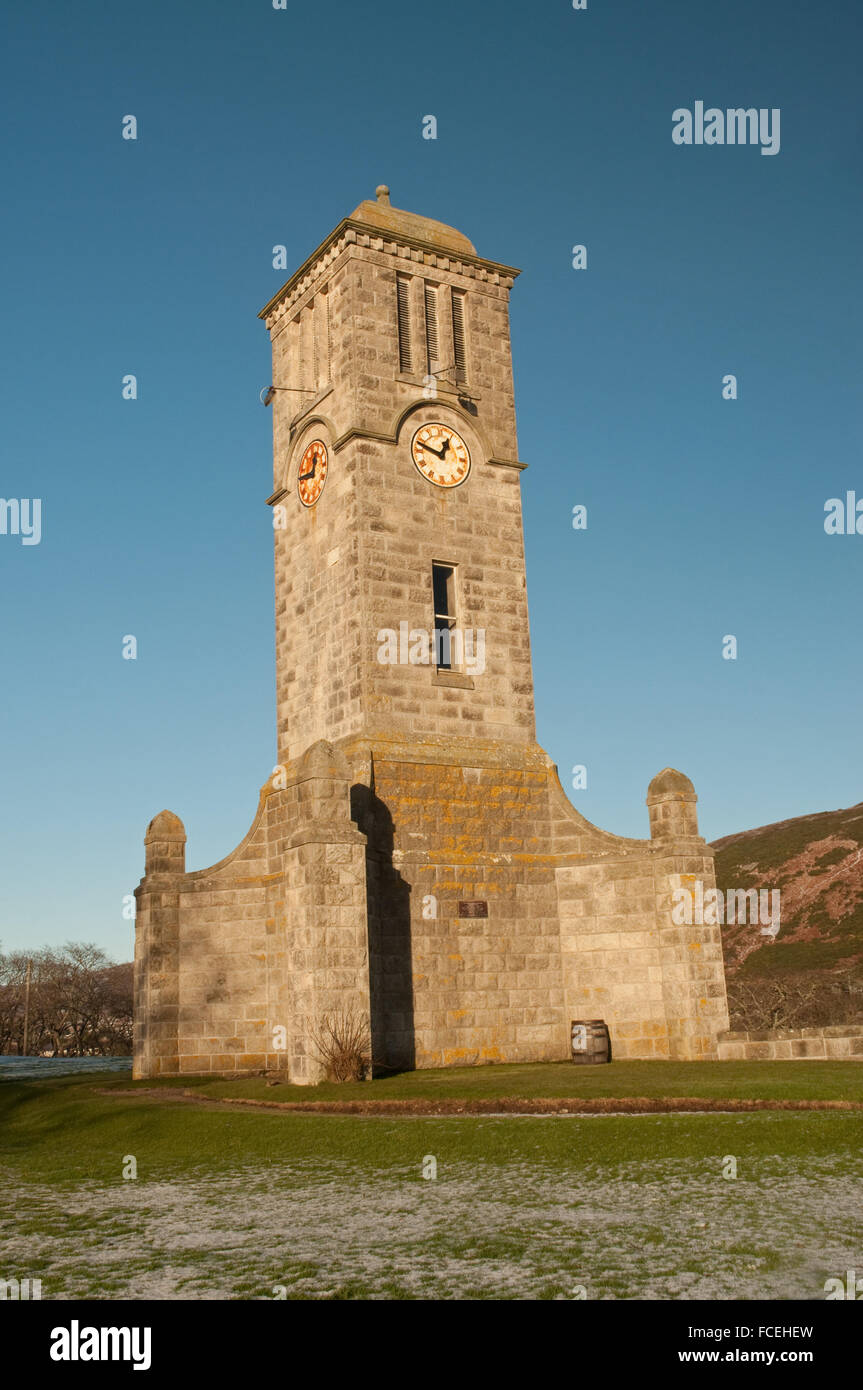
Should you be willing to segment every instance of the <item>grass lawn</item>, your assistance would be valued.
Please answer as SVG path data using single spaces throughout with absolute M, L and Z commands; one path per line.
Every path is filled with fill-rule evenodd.
M 210 1108 L 177 1101 L 94 1094 L 94 1089 L 129 1090 L 129 1080 L 107 1075 L 0 1084 L 0 1170 L 4 1179 L 0 1277 L 42 1277 L 44 1298 L 274 1298 L 446 1298 L 451 1299 L 572 1298 L 583 1288 L 589 1298 L 823 1298 L 824 1279 L 863 1266 L 863 1115 L 846 1112 L 560 1117 L 363 1118 Z M 863 1067 L 856 1063 L 643 1063 L 587 1068 L 550 1064 L 418 1073 L 350 1087 L 265 1088 L 263 1081 L 223 1082 L 186 1078 L 177 1084 L 204 1094 L 313 1098 L 441 1096 L 680 1096 L 863 1099 Z M 137 1178 L 123 1180 L 130 1155 L 136 1160 Z
M 863 1062 L 801 1061 L 775 1062 L 674 1062 L 629 1061 L 587 1067 L 566 1062 L 525 1065 L 496 1065 L 416 1071 L 363 1083 L 323 1084 L 313 1087 L 283 1085 L 268 1087 L 263 1076 L 225 1081 L 198 1076 L 136 1082 L 111 1077 L 110 1084 L 120 1088 L 178 1087 L 216 1098 L 236 1097 L 288 1101 L 436 1098 L 549 1097 L 695 1097 L 751 1099 L 839 1099 L 863 1101 Z

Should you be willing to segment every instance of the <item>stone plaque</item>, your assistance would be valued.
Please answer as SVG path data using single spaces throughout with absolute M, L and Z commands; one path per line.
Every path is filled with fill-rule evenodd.
M 459 918 L 488 918 L 488 903 L 484 900 L 472 900 L 470 901 L 459 901 L 458 906 L 458 914 Z

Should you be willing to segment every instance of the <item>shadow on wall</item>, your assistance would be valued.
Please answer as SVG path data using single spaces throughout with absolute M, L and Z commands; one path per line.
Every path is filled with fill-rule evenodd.
M 370 1009 L 373 1074 L 399 1070 L 414 1070 L 415 1062 L 410 886 L 393 867 L 394 821 L 389 809 L 374 793 L 373 787 L 355 783 L 350 792 L 351 817 L 367 838 L 366 869 L 369 963 Z

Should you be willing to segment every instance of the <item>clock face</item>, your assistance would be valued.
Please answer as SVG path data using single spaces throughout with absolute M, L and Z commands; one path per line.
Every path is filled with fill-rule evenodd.
M 456 487 L 465 481 L 470 471 L 471 464 L 468 448 L 460 436 L 448 426 L 440 423 L 429 423 L 419 427 L 413 437 L 411 445 L 412 458 L 418 470 L 433 484 L 446 488 Z
M 297 487 L 300 500 L 306 508 L 313 506 L 320 496 L 326 479 L 328 466 L 328 452 L 324 443 L 318 439 L 309 444 L 302 456 L 299 467 Z

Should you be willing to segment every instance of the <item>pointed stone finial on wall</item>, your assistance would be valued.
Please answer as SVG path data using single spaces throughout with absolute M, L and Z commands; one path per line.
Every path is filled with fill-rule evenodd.
M 698 836 L 697 812 L 695 808 L 697 799 L 693 784 L 689 778 L 675 769 L 665 768 L 653 778 L 648 789 L 647 804 L 649 811 L 651 838 L 662 840 L 690 839 Z

